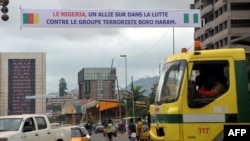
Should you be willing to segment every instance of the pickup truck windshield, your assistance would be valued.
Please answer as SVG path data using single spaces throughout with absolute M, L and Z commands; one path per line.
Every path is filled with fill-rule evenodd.
M 4 119 L 0 119 L 0 132 L 3 131 L 18 131 L 19 128 L 21 124 L 22 120 L 22 118 L 2 118 Z
M 175 102 L 178 98 L 183 77 L 185 68 L 186 66 L 186 62 L 184 61 L 178 61 L 174 62 L 165 64 L 161 74 L 160 81 L 159 79 L 158 89 L 157 89 L 155 102 L 159 104 Z

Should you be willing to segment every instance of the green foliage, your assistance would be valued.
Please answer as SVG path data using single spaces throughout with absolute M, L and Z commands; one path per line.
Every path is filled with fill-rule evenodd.
M 128 102 L 127 100 L 128 107 L 133 107 L 133 101 L 136 102 L 136 101 L 141 102 L 146 102 L 147 100 L 145 96 L 144 97 L 145 90 L 140 90 L 143 88 L 140 86 L 135 86 L 134 88 L 132 84 L 131 89 L 132 90 L 127 92 L 128 94 L 128 99 L 127 97 Z M 134 106 L 134 116 L 136 116 L 145 117 L 147 114 L 147 108 L 138 107 Z M 133 116 L 133 108 L 129 108 L 128 111 L 129 116 Z
M 152 90 L 149 96 L 148 101 L 149 105 L 154 103 L 155 99 L 156 92 L 158 84 L 154 84 L 151 90 Z
M 155 99 L 155 95 L 153 91 L 152 94 L 151 92 L 148 99 L 149 105 L 154 103 Z

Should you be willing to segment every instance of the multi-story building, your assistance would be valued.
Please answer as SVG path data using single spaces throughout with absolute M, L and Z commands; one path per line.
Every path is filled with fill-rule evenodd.
M 83 107 L 87 110 L 82 112 L 84 113 L 86 118 L 88 118 L 90 113 L 96 119 L 100 121 L 103 119 L 108 118 L 114 118 L 118 116 L 118 101 L 119 103 L 118 97 L 115 92 L 116 72 L 116 68 L 83 68 L 78 74 L 79 95 L 79 99 L 83 99 Z M 95 103 L 94 105 L 92 104 Z
M 42 96 L 46 95 L 46 53 L 0 53 L 0 111 L 0 115 L 6 115 L 32 113 L 46 113 L 46 99 L 26 99 L 26 96 Z
M 83 68 L 79 73 L 78 71 L 78 75 L 79 95 L 79 99 L 93 99 L 97 100 L 106 99 L 117 99 L 117 95 L 116 97 L 115 92 L 116 72 L 116 68 Z
M 227 48 L 233 47 L 235 48 L 239 47 L 244 48 L 248 52 L 250 52 L 250 47 L 249 49 L 250 43 L 250 0 L 194 0 L 194 4 L 191 4 L 191 9 L 200 9 L 201 21 L 201 28 L 195 28 L 194 39 L 201 41 L 202 49 L 217 49 L 222 47 Z

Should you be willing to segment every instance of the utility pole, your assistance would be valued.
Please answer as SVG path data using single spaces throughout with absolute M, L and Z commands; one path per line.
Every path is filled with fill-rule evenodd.
M 119 117 L 122 122 L 121 108 L 121 99 L 119 91 L 119 87 L 118 80 L 117 78 L 117 91 L 119 104 Z
M 132 100 L 132 113 L 133 115 L 132 116 L 134 119 L 133 123 L 134 122 L 135 124 L 135 120 L 134 115 L 135 117 L 134 110 L 134 93 L 133 80 L 133 76 L 131 77 L 132 81 L 132 91 L 131 92 L 132 96 L 131 94 Z
M 126 87 L 126 92 L 125 92 L 127 95 L 127 55 L 120 55 L 120 57 L 124 57 L 125 59 L 125 73 Z M 126 120 L 126 132 L 127 134 L 128 132 L 127 126 L 128 128 L 127 124 L 128 126 L 127 119 Z M 128 117 L 127 113 L 128 115 L 127 110 L 128 108 L 126 104 L 126 119 Z M 127 97 L 126 100 L 127 102 Z

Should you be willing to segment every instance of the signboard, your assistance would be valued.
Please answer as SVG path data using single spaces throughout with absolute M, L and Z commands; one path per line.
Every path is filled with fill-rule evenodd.
M 133 10 L 74 10 L 52 9 L 48 10 L 42 9 L 21 9 L 21 26 L 24 27 L 201 27 L 200 16 L 200 12 L 198 9 L 194 10 Z
M 35 79 L 36 79 L 35 74 L 35 59 L 9 59 L 8 62 L 8 90 L 8 113 L 9 115 L 16 114 L 31 113 L 35 113 L 35 107 L 36 109 L 35 100 L 26 100 L 26 96 L 32 96 L 36 95 L 35 88 L 36 84 Z

